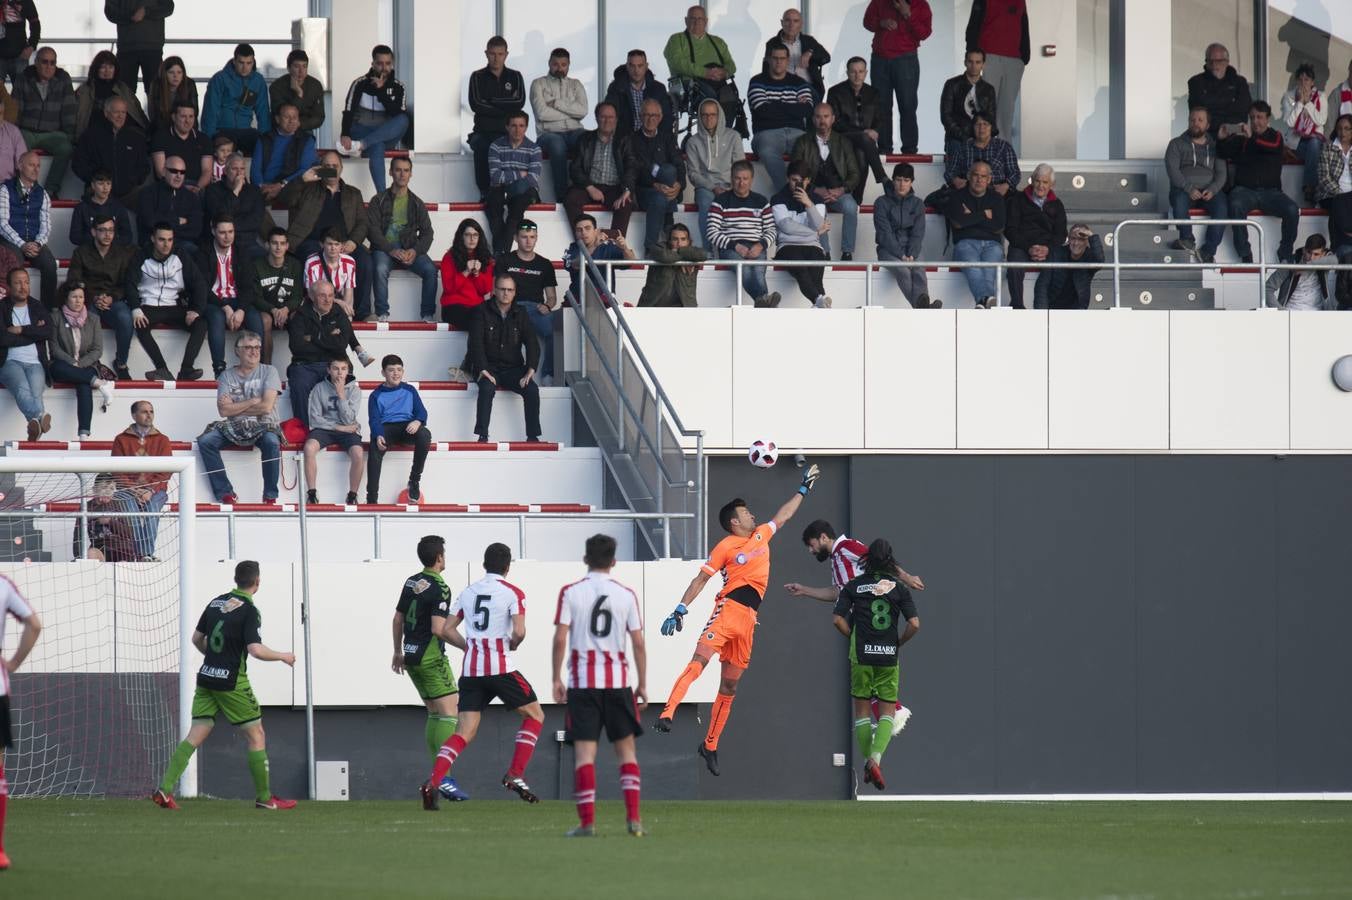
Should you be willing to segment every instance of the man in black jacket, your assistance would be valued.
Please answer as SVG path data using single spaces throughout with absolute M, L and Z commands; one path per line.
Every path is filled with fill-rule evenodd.
M 88 185 L 95 171 L 103 170 L 112 174 L 113 196 L 128 207 L 133 203 L 136 192 L 144 182 L 150 170 L 147 141 L 144 132 L 128 119 L 128 103 L 118 95 L 106 100 L 103 117 L 94 116 L 76 143 L 72 159 L 72 168 L 76 175 Z
M 257 259 L 266 254 L 266 248 L 260 243 L 263 233 L 273 228 L 271 214 L 266 207 L 266 200 L 260 188 L 248 181 L 249 164 L 241 154 L 235 153 L 227 159 L 223 178 L 209 186 L 203 193 L 203 220 L 207 225 L 223 216 L 229 216 L 235 224 L 235 246 L 250 259 Z
M 334 303 L 334 288 L 330 282 L 321 280 L 310 284 L 308 303 L 303 303 L 298 311 L 288 319 L 287 327 L 292 360 L 286 371 L 293 414 L 309 428 L 308 409 L 308 396 L 315 386 L 326 378 L 330 360 L 348 361 L 349 382 L 354 378 L 347 350 L 353 349 L 366 366 L 372 359 L 356 340 L 351 321 L 343 310 Z
M 612 104 L 618 114 L 617 131 L 621 136 L 639 130 L 641 126 L 641 107 L 643 102 L 650 99 L 658 101 L 662 109 L 662 121 L 671 124 L 674 120 L 672 101 L 666 87 L 650 71 L 645 50 L 636 49 L 629 51 L 626 64 L 615 68 L 612 81 L 607 88 L 605 102 Z
M 1245 122 L 1252 102 L 1249 83 L 1229 63 L 1229 55 L 1226 46 L 1213 42 L 1205 49 L 1204 70 L 1188 79 L 1188 109 L 1203 107 L 1207 109 L 1210 123 L 1209 130 L 1213 136 L 1223 138 Z M 1228 126 L 1225 134 L 1220 133 L 1222 126 Z
M 953 257 L 956 261 L 998 262 L 1004 258 L 1002 238 L 1006 221 L 1006 199 L 991 188 L 992 177 L 990 164 L 979 160 L 971 166 L 965 186 L 952 192 L 945 212 L 951 228 L 954 246 Z M 992 308 L 998 270 L 988 268 L 964 268 L 963 272 L 977 308 Z
M 147 380 L 170 381 L 196 381 L 204 373 L 194 365 L 207 334 L 206 307 L 206 287 L 200 271 L 191 256 L 174 247 L 174 228 L 170 223 L 160 222 L 153 227 L 150 246 L 138 252 L 128 269 L 124 297 L 132 312 L 132 319 L 138 340 L 156 367 L 145 375 Z M 177 325 L 190 333 L 178 376 L 172 375 L 151 330 L 157 324 Z
M 539 357 L 539 347 L 526 311 L 515 304 L 516 285 L 511 275 L 496 276 L 493 296 L 476 309 L 469 329 L 469 371 L 475 374 L 478 390 L 478 397 L 474 430 L 480 443 L 487 443 L 494 396 L 498 389 L 508 390 L 523 396 L 527 441 L 538 442 L 541 434 L 539 388 L 534 379 Z
M 150 91 L 161 64 L 165 39 L 165 19 L 175 11 L 175 0 L 105 0 L 105 17 L 117 27 L 117 58 L 119 77 L 134 91 L 137 72 L 141 72 L 146 90 Z
M 1234 164 L 1234 186 L 1229 193 L 1229 207 L 1232 218 L 1244 218 L 1254 209 L 1281 218 L 1281 235 L 1277 255 L 1279 262 L 1294 262 L 1293 249 L 1301 212 L 1295 201 L 1283 192 L 1281 182 L 1285 145 L 1281 134 L 1270 126 L 1271 107 L 1263 100 L 1251 103 L 1248 122 L 1218 143 L 1218 155 Z M 1248 228 L 1236 225 L 1233 230 L 1235 251 L 1245 263 L 1253 263 Z
M 608 100 L 596 105 L 595 112 L 597 128 L 582 135 L 571 157 L 569 167 L 570 185 L 563 199 L 563 206 L 570 228 L 582 214 L 586 203 L 600 204 L 612 210 L 611 228 L 626 234 L 630 216 L 634 208 L 634 199 L 624 186 L 624 156 L 622 134 L 618 129 L 618 114 L 615 105 Z
M 206 287 L 206 316 L 208 329 L 208 347 L 212 362 L 213 374 L 218 377 L 227 367 L 224 345 L 226 331 L 236 332 L 248 329 L 263 338 L 264 330 L 261 313 L 254 307 L 252 293 L 251 261 L 236 245 L 235 223 L 225 215 L 212 224 L 212 242 L 200 250 L 198 262 Z
M 370 71 L 350 84 L 341 119 L 340 152 L 350 156 L 365 155 L 376 192 L 380 193 L 386 189 L 385 164 L 385 149 L 404 138 L 410 127 L 406 106 L 404 85 L 394 77 L 394 55 L 391 48 L 383 44 L 373 47 Z
M 982 77 L 987 56 L 983 50 L 976 48 L 967 50 L 964 60 L 964 72 L 945 81 L 941 92 L 940 107 L 940 117 L 945 135 L 944 151 L 946 156 L 956 153 L 959 147 L 973 137 L 972 123 L 975 114 L 984 113 L 991 122 L 998 121 L 996 92 L 994 87 Z
M 182 157 L 172 156 L 165 160 L 165 178 L 141 190 L 137 211 L 138 243 L 145 247 L 150 239 L 150 226 L 157 222 L 168 221 L 175 229 L 175 247 L 185 252 L 194 253 L 202 231 L 202 198 L 186 186 L 186 167 Z
M 878 142 L 881 131 L 891 126 L 883 110 L 877 90 L 867 83 L 867 61 L 856 55 L 847 62 L 847 79 L 831 88 L 826 99 L 835 112 L 834 130 L 849 140 L 854 147 L 860 173 L 867 167 L 872 173 L 877 183 L 886 185 L 888 180 L 881 158 Z M 861 177 L 853 192 L 856 203 L 862 203 L 865 179 Z
M 660 243 L 664 232 L 672 220 L 685 186 L 686 176 L 684 158 L 671 129 L 663 126 L 663 112 L 659 101 L 650 99 L 643 102 L 641 114 L 642 126 L 640 130 L 625 137 L 623 143 L 625 161 L 623 177 L 626 190 L 638 200 L 638 207 L 646 212 L 644 247 Z
M 770 51 L 778 42 L 788 48 L 790 53 L 790 72 L 808 81 L 812 88 L 814 103 L 822 102 L 826 91 L 821 69 L 831 60 L 829 52 L 811 36 L 802 33 L 803 19 L 801 11 L 790 7 L 783 13 L 780 32 L 766 42 L 762 72 L 768 75 L 770 71 L 769 64 Z
M 506 134 L 506 119 L 510 113 L 524 109 L 526 98 L 526 86 L 521 72 L 504 67 L 508 49 L 506 39 L 495 34 L 487 43 L 485 51 L 487 66 L 470 74 L 469 103 L 474 115 L 473 129 L 468 139 L 474 157 L 475 177 L 482 201 L 489 191 L 488 148 L 496 140 Z
M 1005 235 L 1008 242 L 1007 259 L 1012 262 L 1046 262 L 1055 250 L 1065 244 L 1067 236 L 1067 220 L 1065 206 L 1052 190 L 1055 178 L 1054 169 L 1044 162 L 1034 170 L 1029 186 L 1022 191 L 1007 194 L 1007 220 Z M 1006 270 L 1006 275 L 1011 307 L 1019 309 L 1024 308 L 1024 282 L 1031 269 L 1011 268 Z
M 1089 308 L 1091 284 L 1098 269 L 1049 269 L 1041 270 L 1036 281 L 1034 307 L 1038 309 L 1085 309 Z M 1048 257 L 1049 262 L 1104 263 L 1104 249 L 1101 239 L 1085 224 L 1076 224 L 1070 231 L 1067 244 L 1053 248 Z

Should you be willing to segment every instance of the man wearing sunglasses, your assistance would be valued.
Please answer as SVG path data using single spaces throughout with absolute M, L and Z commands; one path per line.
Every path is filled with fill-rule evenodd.
M 200 195 L 186 187 L 187 167 L 182 157 L 170 156 L 164 162 L 164 177 L 147 186 L 140 192 L 137 219 L 139 243 L 144 246 L 150 242 L 152 224 L 166 221 L 174 228 L 175 246 L 183 252 L 191 254 L 196 252 L 196 244 L 202 234 L 202 203 Z

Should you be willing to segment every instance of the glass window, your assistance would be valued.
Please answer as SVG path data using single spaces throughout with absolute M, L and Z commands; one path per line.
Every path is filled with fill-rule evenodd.
M 1280 97 L 1295 85 L 1295 71 L 1301 64 L 1308 63 L 1315 69 L 1315 85 L 1323 92 L 1325 100 L 1331 89 L 1352 75 L 1352 18 L 1346 14 L 1347 7 L 1343 0 L 1270 0 L 1268 31 L 1268 100 L 1278 112 Z M 1336 118 L 1336 109 L 1327 119 L 1330 129 Z M 1334 9 L 1342 13 L 1335 16 Z
M 606 84 L 599 84 L 597 65 L 596 0 L 514 0 L 505 6 L 504 36 L 509 44 L 509 65 L 522 72 L 527 85 L 537 78 L 547 74 L 549 54 L 556 47 L 567 48 L 571 59 L 569 75 L 581 81 L 587 92 L 589 107 L 594 106 L 603 97 Z M 594 117 L 589 113 L 584 123 L 588 128 L 594 127 Z
M 1188 79 L 1203 71 L 1206 47 L 1213 42 L 1221 43 L 1227 48 L 1231 65 L 1251 83 L 1255 75 L 1253 5 L 1252 0 L 1192 0 L 1172 5 L 1172 95 L 1176 100 L 1173 111 L 1173 134 L 1186 130 L 1188 113 Z

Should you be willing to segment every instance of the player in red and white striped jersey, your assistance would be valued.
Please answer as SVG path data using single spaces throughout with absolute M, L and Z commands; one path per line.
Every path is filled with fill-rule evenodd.
M 35 645 L 42 627 L 38 616 L 10 579 L 0 576 L 0 647 L 4 646 L 5 632 L 8 618 L 12 617 L 23 623 L 23 630 L 15 653 L 8 661 L 0 654 L 0 870 L 9 869 L 10 861 L 4 850 L 3 842 L 8 796 L 8 786 L 4 771 L 4 751 L 12 742 L 9 711 L 9 675 L 20 667 Z
M 628 834 L 642 837 L 644 832 L 639 813 L 640 775 L 633 739 L 643 732 L 639 718 L 640 703 L 646 705 L 646 653 L 640 607 L 635 592 L 609 577 L 615 561 L 616 540 L 608 535 L 598 534 L 587 539 L 584 558 L 589 570 L 586 578 L 561 588 L 555 619 L 556 629 L 553 642 L 553 695 L 556 703 L 567 703 L 567 737 L 575 746 L 575 799 L 581 824 L 567 835 L 577 837 L 594 835 L 595 761 L 602 726 L 620 762 L 620 780 L 625 802 Z M 626 653 L 627 642 L 632 642 L 636 689 L 629 688 L 629 659 Z M 566 690 L 562 674 L 565 657 L 569 666 Z
M 425 810 L 438 809 L 438 788 L 458 757 L 476 735 L 483 711 L 495 697 L 522 716 L 522 725 L 516 736 L 514 756 L 501 783 L 529 803 L 539 802 L 523 776 L 542 730 L 544 714 L 533 688 L 513 666 L 512 653 L 525 639 L 525 594 L 505 579 L 511 563 L 511 549 L 498 542 L 486 547 L 483 564 L 486 575 L 464 589 L 450 605 L 449 615 L 454 624 L 445 635 L 447 642 L 465 652 L 460 684 L 459 719 L 455 733 L 440 747 L 431 779 L 420 788 Z

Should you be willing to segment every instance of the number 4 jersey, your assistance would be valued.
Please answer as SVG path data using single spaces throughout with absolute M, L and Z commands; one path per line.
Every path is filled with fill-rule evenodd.
M 451 617 L 462 617 L 468 648 L 464 657 L 462 677 L 478 677 L 507 674 L 515 669 L 510 648 L 513 615 L 525 615 L 524 592 L 495 573 L 487 573 L 484 577 L 465 588 L 451 604 L 449 611 Z
M 195 629 L 206 637 L 207 650 L 197 678 L 197 686 L 210 690 L 227 692 L 234 690 L 239 676 L 247 673 L 247 649 L 250 644 L 261 643 L 261 617 L 249 594 L 235 590 L 212 599 L 202 614 Z
M 561 589 L 554 624 L 569 626 L 569 687 L 581 689 L 620 689 L 628 686 L 628 659 L 626 653 L 629 632 L 642 630 L 641 614 L 636 596 L 632 590 L 600 572 L 590 572 L 587 577 Z
M 893 666 L 897 663 L 899 643 L 899 622 L 919 616 L 910 592 L 893 575 L 881 573 L 867 573 L 850 581 L 842 588 L 833 612 L 850 623 L 852 635 L 852 661 L 860 665 L 881 666 Z

